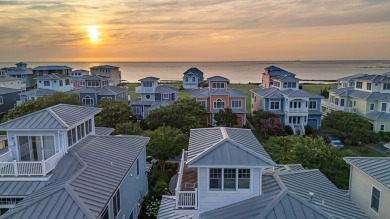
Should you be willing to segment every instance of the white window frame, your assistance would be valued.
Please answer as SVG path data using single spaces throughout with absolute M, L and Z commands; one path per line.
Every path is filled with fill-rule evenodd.
M 270 101 L 269 104 L 269 109 L 272 110 L 280 110 L 280 105 L 281 105 L 280 101 Z M 278 108 L 274 108 L 276 107 L 272 108 L 272 103 L 278 103 Z
M 217 100 L 213 102 L 214 109 L 224 109 L 225 107 L 225 101 L 220 98 L 217 98 L 219 99 L 215 99 Z M 223 103 L 223 107 L 221 108 L 222 107 L 217 107 L 218 105 L 218 103 Z
M 375 105 L 376 104 L 372 103 L 370 105 L 370 109 L 369 107 L 370 111 L 376 110 L 375 109 Z
M 371 189 L 370 204 L 370 209 L 376 213 L 377 214 L 379 214 L 381 201 L 381 195 L 382 191 L 378 189 L 378 188 L 373 185 L 372 185 Z M 372 209 L 372 204 L 373 192 L 374 188 L 379 191 L 379 197 L 378 208 L 377 212 L 373 207 Z
M 383 102 L 381 104 L 381 112 L 386 112 L 387 110 L 387 103 Z M 385 110 L 383 110 L 384 107 L 382 106 L 385 106 Z
M 366 85 L 366 90 L 372 90 L 372 83 L 369 83 L 369 81 Z
M 48 80 L 44 80 L 43 82 L 43 86 L 47 87 L 50 86 L 50 81 Z
M 242 108 L 242 100 L 231 100 L 231 106 L 232 110 L 234 108 Z M 237 105 L 240 105 L 238 106 L 233 106 L 235 105 L 234 103 L 235 101 Z M 237 104 L 238 103 L 240 104 Z
M 313 100 L 309 101 L 309 109 L 317 109 L 317 101 Z M 313 107 L 314 104 L 315 107 Z
M 215 89 L 225 89 L 225 82 L 212 82 L 212 88 Z
M 356 84 L 356 88 L 361 89 L 363 88 L 363 82 L 361 81 L 357 81 Z
M 231 192 L 235 193 L 244 192 L 251 192 L 253 188 L 253 181 L 252 183 L 253 177 L 253 172 L 251 168 L 237 168 L 231 167 L 233 168 L 207 168 L 207 188 L 208 192 L 213 193 L 213 192 L 218 193 L 225 192 Z M 224 170 L 226 169 L 234 169 L 236 170 L 235 185 L 236 186 L 235 190 L 224 190 Z M 221 189 L 210 189 L 210 169 L 221 169 Z M 238 186 L 238 175 L 239 169 L 249 169 L 250 178 L 249 179 L 249 188 L 243 189 L 244 188 L 239 189 Z
M 384 124 L 380 124 L 380 131 L 384 131 L 385 129 L 385 125 Z M 383 128 L 382 129 L 382 127 L 383 127 Z
M 141 114 L 141 107 L 139 106 L 135 106 L 133 107 L 132 108 L 132 112 L 135 114 Z
M 163 95 L 162 93 L 163 99 L 170 99 L 170 94 L 168 94 L 164 93 Z
M 54 146 L 54 153 L 50 158 L 59 152 L 59 151 L 57 148 L 56 140 L 57 140 L 55 135 L 53 134 L 18 134 L 16 135 L 15 136 L 15 141 L 17 150 L 17 154 L 19 161 L 21 160 L 20 153 L 19 137 L 40 137 L 41 139 L 41 147 L 43 147 L 43 138 L 44 136 L 49 137 L 53 137 L 54 141 L 53 140 Z M 42 157 L 46 157 L 44 155 L 44 150 L 42 150 Z M 25 161 L 28 162 L 32 162 L 30 161 Z M 46 160 L 49 158 L 45 159 Z M 30 148 L 29 149 L 30 151 Z
M 94 105 L 94 99 L 88 95 L 87 95 L 83 98 L 82 99 L 82 105 L 87 106 L 89 106 Z M 89 101 L 90 99 L 90 104 L 88 105 L 86 103 L 87 98 Z

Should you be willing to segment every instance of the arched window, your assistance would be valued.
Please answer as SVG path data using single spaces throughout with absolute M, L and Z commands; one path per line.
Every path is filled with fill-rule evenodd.
M 86 96 L 82 99 L 82 104 L 85 105 L 94 105 L 94 99 L 92 98 L 88 95 Z
M 221 109 L 225 108 L 225 101 L 221 100 L 223 99 L 218 98 L 214 103 L 214 108 L 217 109 Z

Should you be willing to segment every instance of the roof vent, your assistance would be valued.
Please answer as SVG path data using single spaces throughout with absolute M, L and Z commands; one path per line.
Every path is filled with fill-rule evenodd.
M 309 192 L 309 200 L 310 202 L 313 201 L 314 193 L 313 192 Z

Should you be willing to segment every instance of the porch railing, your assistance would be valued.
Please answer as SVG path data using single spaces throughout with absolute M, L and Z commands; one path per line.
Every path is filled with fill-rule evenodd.
M 8 162 L 12 161 L 12 156 L 11 151 L 7 151 L 6 153 L 0 155 L 0 162 Z
M 181 186 L 185 162 L 185 158 L 187 154 L 187 152 L 183 150 L 182 156 L 179 169 L 178 175 L 178 179 L 177 184 L 175 189 L 176 203 L 176 209 L 197 209 L 198 207 L 197 192 L 197 188 L 194 189 L 194 191 L 181 191 Z
M 294 135 L 296 134 L 296 130 L 294 125 L 295 124 L 291 123 L 289 124 L 292 130 Z
M 327 100 L 322 100 L 321 103 L 322 107 L 328 108 L 332 110 L 348 112 L 353 113 L 357 113 L 357 108 L 355 107 L 350 107 L 340 106 L 334 103 L 330 102 Z
M 53 170 L 63 155 L 64 154 L 60 151 L 48 159 L 47 160 L 39 161 L 15 161 L 17 160 L 6 162 L 0 162 L 0 176 L 45 176 L 52 170 Z
M 135 88 L 135 92 L 138 93 L 154 93 L 155 91 L 155 87 L 145 87 L 139 86 Z

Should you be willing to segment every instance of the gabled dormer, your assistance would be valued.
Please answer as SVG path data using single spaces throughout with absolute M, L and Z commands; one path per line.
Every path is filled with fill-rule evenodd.
M 183 88 L 188 89 L 197 89 L 200 82 L 201 83 L 202 83 L 204 79 L 203 74 L 204 73 L 197 68 L 196 67 L 192 67 L 183 73 Z
M 53 73 L 53 74 L 44 75 L 37 78 L 37 88 L 43 89 L 47 89 L 56 91 L 65 92 L 69 91 L 73 89 L 73 83 L 72 85 L 71 80 L 70 76 L 69 76 L 62 74 Z
M 179 171 L 178 182 L 175 192 L 176 194 L 176 213 L 184 215 L 195 215 L 253 197 L 258 196 L 262 194 L 262 171 L 266 168 L 273 167 L 275 164 L 268 155 L 252 133 L 247 129 L 225 128 L 215 128 L 195 129 L 191 130 L 188 151 L 183 152 L 182 158 Z
M 0 124 L 0 130 L 7 132 L 7 137 L 8 143 L 7 150 L 3 149 L 0 155 L 0 176 L 45 176 L 50 175 L 50 171 L 54 168 L 63 155 L 67 152 L 70 147 L 90 134 L 95 134 L 94 116 L 102 110 L 99 108 L 78 106 L 72 105 L 60 104 L 9 121 L 4 123 Z
M 102 88 L 109 85 L 109 77 L 100 75 L 87 75 L 83 77 L 85 81 L 85 84 L 86 88 Z
M 220 89 L 227 90 L 227 86 L 230 80 L 224 77 L 218 76 L 214 76 L 207 79 L 207 80 L 209 84 L 209 89 L 211 90 L 215 90 Z
M 279 88 L 277 89 L 283 90 L 290 89 L 295 90 L 299 90 L 299 83 L 300 79 L 296 78 L 293 76 L 283 75 L 285 76 L 278 76 L 273 78 L 273 83 L 272 87 Z

